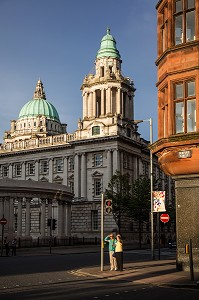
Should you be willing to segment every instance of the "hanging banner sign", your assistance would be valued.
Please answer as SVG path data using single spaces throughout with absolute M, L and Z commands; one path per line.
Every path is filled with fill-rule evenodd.
M 164 212 L 166 211 L 165 206 L 165 191 L 153 191 L 153 212 Z

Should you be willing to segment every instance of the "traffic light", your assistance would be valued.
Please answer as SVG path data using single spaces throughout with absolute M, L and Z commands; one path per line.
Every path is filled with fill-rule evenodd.
M 55 230 L 57 226 L 56 222 L 58 221 L 56 219 L 52 219 L 52 230 Z
M 107 214 L 111 214 L 112 212 L 112 199 L 106 199 L 105 202 L 105 211 Z

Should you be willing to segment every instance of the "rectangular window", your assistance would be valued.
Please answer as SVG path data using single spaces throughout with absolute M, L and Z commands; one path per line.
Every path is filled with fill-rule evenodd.
M 161 52 L 163 52 L 167 49 L 168 43 L 168 25 L 167 27 L 168 21 L 168 11 L 167 4 L 163 9 L 161 13 Z
M 144 175 L 148 176 L 149 174 L 149 166 L 147 162 L 143 162 L 143 175 Z
M 7 165 L 3 165 L 2 167 L 1 165 L 1 176 L 4 177 L 8 177 L 9 169 Z
M 100 196 L 102 192 L 102 186 L 101 179 L 95 179 L 94 182 L 94 195 L 96 196 Z
M 193 0 L 177 0 L 175 3 L 174 23 L 175 25 L 175 45 L 181 44 L 187 42 L 195 40 L 195 1 Z
M 184 132 L 184 103 L 182 102 L 178 102 L 180 103 L 176 103 L 175 108 L 176 124 L 176 133 L 180 133 Z
M 74 157 L 69 157 L 68 163 L 68 167 L 69 171 L 73 171 L 74 169 Z
M 174 84 L 174 96 L 175 118 L 175 133 L 183 133 L 192 132 L 196 131 L 196 108 L 195 87 L 195 81 L 185 81 L 180 83 Z
M 195 40 L 195 12 L 193 11 L 186 13 L 186 40 L 187 42 Z
M 62 158 L 58 158 L 54 160 L 54 173 L 64 172 L 63 171 L 63 159 Z
M 17 163 L 19 164 L 14 164 L 13 169 L 13 177 L 20 177 L 22 173 L 22 169 L 21 164 Z
M 130 158 L 129 154 L 125 153 L 124 152 L 123 162 L 123 166 L 125 169 L 129 169 L 130 167 Z
M 34 162 L 28 162 L 27 165 L 27 175 L 34 175 L 35 173 L 35 166 Z
M 74 182 L 73 181 L 69 181 L 69 186 L 72 193 L 74 193 Z
M 92 135 L 96 135 L 100 134 L 100 126 L 96 126 L 92 127 Z
M 96 210 L 91 210 L 91 226 L 92 230 L 98 230 L 98 211 Z
M 103 164 L 103 158 L 102 154 L 98 153 L 99 154 L 95 154 L 94 157 L 94 166 L 97 167 L 104 165 Z
M 48 165 L 48 161 L 47 160 L 44 160 L 40 161 L 40 174 L 47 174 L 48 172 L 48 167 L 49 169 Z

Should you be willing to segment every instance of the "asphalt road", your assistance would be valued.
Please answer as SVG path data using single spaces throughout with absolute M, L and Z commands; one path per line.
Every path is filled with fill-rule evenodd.
M 9 300 L 13 299 L 18 300 L 41 300 L 45 299 L 56 300 L 60 300 L 65 299 L 69 300 L 112 299 L 116 300 L 123 299 L 127 300 L 131 299 L 140 300 L 145 298 L 156 300 L 172 299 L 179 300 L 190 300 L 199 299 L 199 290 L 169 288 L 139 284 L 135 284 L 131 281 L 118 279 L 111 279 L 96 278 L 92 276 L 78 274 L 75 270 L 82 267 L 100 265 L 100 253 L 81 253 L 79 254 L 72 254 L 60 255 L 62 254 L 26 256 L 6 257 L 0 257 L 0 299 L 5 300 Z M 130 251 L 125 253 L 125 261 L 136 260 L 146 260 L 150 258 L 150 252 L 142 251 Z M 105 264 L 108 263 L 108 254 L 105 252 Z

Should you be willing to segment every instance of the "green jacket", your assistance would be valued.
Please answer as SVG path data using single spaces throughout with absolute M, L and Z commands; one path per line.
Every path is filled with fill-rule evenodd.
M 116 244 L 115 246 L 116 242 L 116 239 L 111 239 L 108 235 L 104 240 L 104 241 L 109 243 L 109 251 L 115 251 L 115 248 Z

